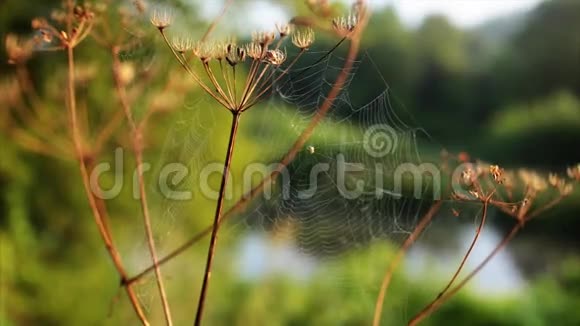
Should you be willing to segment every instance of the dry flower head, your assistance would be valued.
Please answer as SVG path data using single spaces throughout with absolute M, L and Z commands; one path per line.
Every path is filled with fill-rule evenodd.
M 297 47 L 304 50 L 309 48 L 312 44 L 313 43 L 315 38 L 314 32 L 311 28 L 307 28 L 305 29 L 297 30 L 292 36 L 292 43 Z

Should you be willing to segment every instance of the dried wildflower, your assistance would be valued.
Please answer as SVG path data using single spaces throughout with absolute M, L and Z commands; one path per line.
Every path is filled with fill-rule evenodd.
M 226 47 L 226 53 L 225 57 L 227 61 L 231 66 L 235 66 L 237 63 L 242 62 L 245 60 L 246 56 L 246 52 L 243 48 L 239 47 L 234 44 L 228 44 Z
M 512 188 L 514 185 L 514 179 L 515 179 L 513 171 L 503 171 L 503 183 L 506 188 Z
M 262 31 L 258 32 L 254 32 L 252 36 L 252 40 L 253 42 L 258 44 L 263 48 L 267 48 L 275 39 L 275 33 L 273 32 L 265 32 Z
M 567 196 L 571 194 L 573 192 L 573 188 L 572 184 L 565 184 L 567 185 L 563 185 L 560 189 L 560 191 L 563 196 Z
M 531 190 L 537 191 L 541 191 L 547 188 L 547 183 L 545 179 L 535 172 L 524 169 L 522 169 L 518 171 L 519 176 L 525 185 L 529 186 Z
M 190 38 L 181 37 L 177 37 L 179 38 L 174 38 L 172 42 L 172 46 L 176 52 L 183 54 L 184 53 L 190 51 L 193 47 L 193 43 Z
M 227 57 L 227 49 L 228 45 L 233 43 L 225 43 L 219 42 L 221 43 L 214 43 L 212 51 L 212 57 L 217 60 L 220 61 Z
M 315 38 L 314 35 L 314 31 L 310 28 L 309 28 L 302 30 L 298 30 L 292 37 L 292 43 L 297 47 L 304 50 L 308 49 L 312 44 L 313 43 Z
M 355 15 L 351 14 L 345 17 L 338 17 L 332 20 L 333 27 L 339 34 L 344 35 L 345 35 L 354 30 L 358 22 L 358 19 Z
M 31 22 L 31 27 L 34 29 L 44 29 L 49 28 L 50 24 L 48 23 L 46 19 L 42 18 L 34 18 Z
M 501 168 L 497 165 L 491 165 L 489 168 L 489 172 L 492 176 L 495 182 L 499 184 L 502 184 L 503 182 L 503 177 L 502 179 L 503 173 L 503 169 Z
M 76 19 L 81 20 L 90 20 L 94 18 L 94 14 L 89 5 L 86 5 L 82 6 L 78 5 L 74 7 L 73 12 L 75 16 Z
M 137 10 L 138 12 L 142 14 L 146 12 L 147 8 L 147 7 L 144 1 L 140 0 L 133 0 L 132 2 L 134 6 Z
M 34 48 L 34 43 L 30 40 L 23 42 L 16 35 L 12 34 L 7 34 L 5 41 L 5 47 L 8 59 L 8 64 L 20 64 L 26 62 L 32 55 Z
M 291 25 L 287 24 L 282 25 L 276 24 L 276 28 L 278 31 L 280 38 L 283 38 L 291 34 L 292 30 Z
M 576 181 L 580 181 L 580 163 L 573 167 L 569 167 L 567 170 L 567 174 L 569 178 Z
M 210 61 L 211 59 L 215 58 L 215 55 L 221 53 L 215 43 L 199 42 L 198 42 L 196 46 L 193 49 L 193 54 L 197 57 L 203 62 L 206 63 Z
M 152 24 L 160 30 L 164 29 L 170 25 L 172 20 L 172 16 L 170 12 L 167 10 L 162 10 L 156 9 L 158 10 L 154 10 L 151 16 L 150 20 Z
M 248 44 L 245 47 L 245 51 L 247 56 L 255 60 L 260 60 L 262 57 L 263 52 L 260 46 L 260 45 L 257 44 L 253 42 Z
M 556 174 L 550 173 L 548 177 L 548 182 L 550 185 L 551 186 L 557 188 L 561 186 L 563 181 L 563 180 L 560 179 Z
M 286 53 L 278 49 L 274 50 L 268 50 L 265 55 L 264 57 L 264 61 L 270 64 L 275 65 L 281 65 L 286 59 Z

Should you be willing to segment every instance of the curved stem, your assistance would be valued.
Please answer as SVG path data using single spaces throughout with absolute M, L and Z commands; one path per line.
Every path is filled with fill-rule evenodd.
M 410 326 L 414 326 L 430 315 L 434 311 L 442 304 L 453 296 L 485 266 L 500 251 L 508 244 L 523 226 L 524 225 L 518 222 L 494 249 L 480 264 L 457 285 L 442 296 L 438 298 L 430 305 L 425 307 L 410 320 L 408 324 Z
M 200 326 L 203 315 L 203 311 L 210 279 L 211 277 L 211 271 L 217 243 L 221 212 L 222 212 L 226 187 L 231 165 L 240 116 L 239 112 L 233 112 L 233 116 L 227 149 L 222 178 L 216 208 L 208 251 L 204 275 L 198 303 L 195 321 L 194 325 Z
M 485 199 L 482 213 L 482 217 L 480 223 L 477 228 L 476 233 L 467 251 L 463 257 L 459 265 L 454 274 L 442 291 L 438 294 L 437 298 L 438 298 L 445 294 L 450 287 L 451 287 L 453 283 L 457 278 L 462 270 L 467 260 L 476 244 L 478 239 L 485 224 L 487 216 L 489 201 L 494 194 L 496 192 L 494 191 Z
M 413 244 L 430 222 L 441 206 L 443 202 L 439 201 L 432 205 L 428 212 L 426 213 L 417 226 L 405 241 L 401 248 L 399 250 L 394 258 L 389 265 L 384 276 L 376 303 L 373 320 L 373 326 L 378 326 L 380 322 L 385 296 L 394 272 L 402 259 L 412 244 Z
M 90 179 L 86 163 L 85 151 L 81 134 L 78 125 L 76 103 L 74 64 L 74 49 L 70 44 L 67 48 L 68 67 L 67 90 L 67 102 L 69 110 L 69 116 L 71 128 L 71 135 L 73 139 L 74 146 L 78 161 L 84 189 L 96 224 L 102 239 L 117 271 L 121 278 L 130 301 L 138 317 L 143 325 L 150 325 L 144 313 L 131 284 L 127 283 L 127 274 L 125 270 L 119 253 L 116 248 L 106 225 L 104 217 L 106 211 L 99 208 L 95 194 L 91 191 Z
M 125 88 L 120 78 L 120 63 L 118 57 L 119 48 L 113 47 L 112 51 L 113 63 L 113 73 L 116 91 L 120 102 L 130 127 L 133 138 L 133 150 L 136 161 L 136 170 L 138 178 L 139 197 L 149 252 L 152 260 L 155 272 L 157 286 L 160 294 L 165 320 L 167 325 L 171 326 L 173 325 L 169 306 L 161 272 L 158 262 L 158 256 L 157 256 L 148 205 L 147 194 L 145 188 L 143 161 L 143 153 L 142 132 L 137 126 L 133 117 L 131 109 L 127 99 Z

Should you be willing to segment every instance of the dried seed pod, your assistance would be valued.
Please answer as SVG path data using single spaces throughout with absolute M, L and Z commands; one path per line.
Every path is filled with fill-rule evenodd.
M 273 32 L 265 32 L 262 31 L 258 32 L 254 32 L 252 36 L 252 38 L 253 42 L 259 44 L 263 49 L 268 47 L 275 39 L 275 33 Z
M 286 53 L 278 49 L 274 50 L 268 50 L 265 55 L 263 60 L 267 63 L 274 65 L 281 65 L 286 59 Z
M 253 43 L 248 43 L 245 47 L 245 51 L 247 56 L 255 60 L 259 60 L 262 59 L 262 54 L 263 52 L 260 46 L 256 43 L 252 42 Z
M 282 38 L 283 38 L 291 34 L 292 32 L 292 30 L 291 25 L 287 24 L 283 24 L 283 25 L 276 24 L 276 28 L 278 31 L 279 37 Z
M 225 57 L 227 61 L 232 67 L 239 63 L 244 61 L 246 57 L 246 52 L 243 48 L 239 47 L 234 44 L 228 44 L 226 47 L 226 53 Z
M 304 50 L 308 49 L 311 46 L 315 39 L 314 32 L 311 28 L 308 28 L 303 30 L 299 30 L 294 33 L 292 37 L 292 43 L 297 47 Z
M 335 31 L 342 35 L 345 35 L 354 30 L 358 22 L 358 19 L 356 15 L 350 14 L 351 15 L 340 17 L 336 17 L 338 18 L 333 19 L 332 24 Z
M 167 10 L 166 10 L 157 9 L 152 12 L 150 19 L 151 23 L 160 30 L 162 30 L 166 28 L 171 25 L 172 19 L 172 14 Z

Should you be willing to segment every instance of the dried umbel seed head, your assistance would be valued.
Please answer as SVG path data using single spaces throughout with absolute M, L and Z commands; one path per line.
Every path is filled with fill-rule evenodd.
M 56 9 L 52 11 L 50 16 L 52 20 L 60 24 L 65 24 L 66 20 L 66 11 Z
M 225 57 L 227 61 L 232 67 L 239 63 L 244 61 L 246 57 L 246 52 L 243 48 L 239 47 L 234 44 L 228 44 L 226 47 L 226 53 Z
M 571 194 L 573 191 L 573 185 L 571 184 L 566 184 L 560 188 L 560 191 L 563 196 L 567 196 Z
M 171 44 L 175 51 L 182 54 L 189 51 L 193 49 L 193 43 L 191 39 L 184 37 L 177 37 L 172 40 L 172 44 Z
M 545 179 L 538 174 L 532 171 L 522 169 L 518 171 L 519 176 L 524 184 L 528 186 L 531 190 L 538 192 L 546 189 L 547 187 L 547 183 Z
M 354 15 L 352 14 L 345 17 L 338 17 L 332 20 L 333 27 L 339 34 L 344 35 L 345 35 L 354 30 L 358 22 L 358 18 Z
M 292 30 L 291 25 L 287 24 L 283 24 L 283 25 L 276 24 L 276 28 L 281 39 L 291 34 L 292 32 Z
M 170 25 L 172 20 L 172 16 L 168 9 L 157 9 L 152 12 L 150 19 L 151 23 L 160 30 L 162 30 L 166 28 Z
M 144 1 L 140 0 L 133 0 L 132 2 L 137 11 L 141 14 L 145 13 L 147 9 L 147 7 Z
M 267 48 L 275 39 L 275 33 L 273 32 L 265 32 L 262 31 L 258 32 L 254 32 L 252 36 L 253 43 L 257 43 L 259 45 L 263 48 Z
M 580 181 L 580 163 L 573 167 L 569 167 L 567 170 L 567 174 L 569 178 L 576 181 Z
M 193 49 L 193 54 L 199 58 L 202 62 L 206 63 L 213 59 L 222 59 L 225 55 L 225 48 L 223 44 L 210 43 L 206 42 L 198 42 L 196 46 Z
M 503 169 L 501 168 L 497 165 L 491 165 L 489 168 L 489 172 L 492 176 L 495 182 L 499 184 L 502 184 L 503 182 L 503 177 L 502 179 L 503 173 Z
M 281 65 L 286 59 L 286 53 L 278 49 L 274 50 L 268 50 L 265 55 L 264 57 L 264 61 L 270 64 L 275 65 Z
M 31 27 L 34 29 L 44 29 L 49 27 L 50 26 L 46 19 L 42 18 L 34 18 L 31 22 Z
M 253 42 L 248 44 L 245 47 L 245 51 L 247 56 L 255 60 L 260 60 L 262 57 L 263 52 L 261 46 Z
M 26 62 L 32 56 L 34 48 L 34 44 L 30 40 L 23 42 L 17 36 L 13 34 L 7 34 L 5 41 L 5 47 L 8 59 L 8 64 L 20 64 Z
M 548 177 L 548 182 L 550 185 L 551 186 L 557 188 L 561 186 L 563 182 L 564 181 L 555 174 L 551 173 L 550 173 Z
M 304 50 L 308 49 L 311 46 L 315 39 L 314 32 L 311 28 L 307 28 L 305 29 L 296 31 L 293 35 L 292 38 L 292 43 L 297 47 Z
M 87 4 L 82 6 L 78 5 L 74 7 L 73 12 L 75 16 L 76 19 L 81 20 L 90 20 L 94 18 L 94 14 L 92 10 L 91 9 L 90 5 Z

